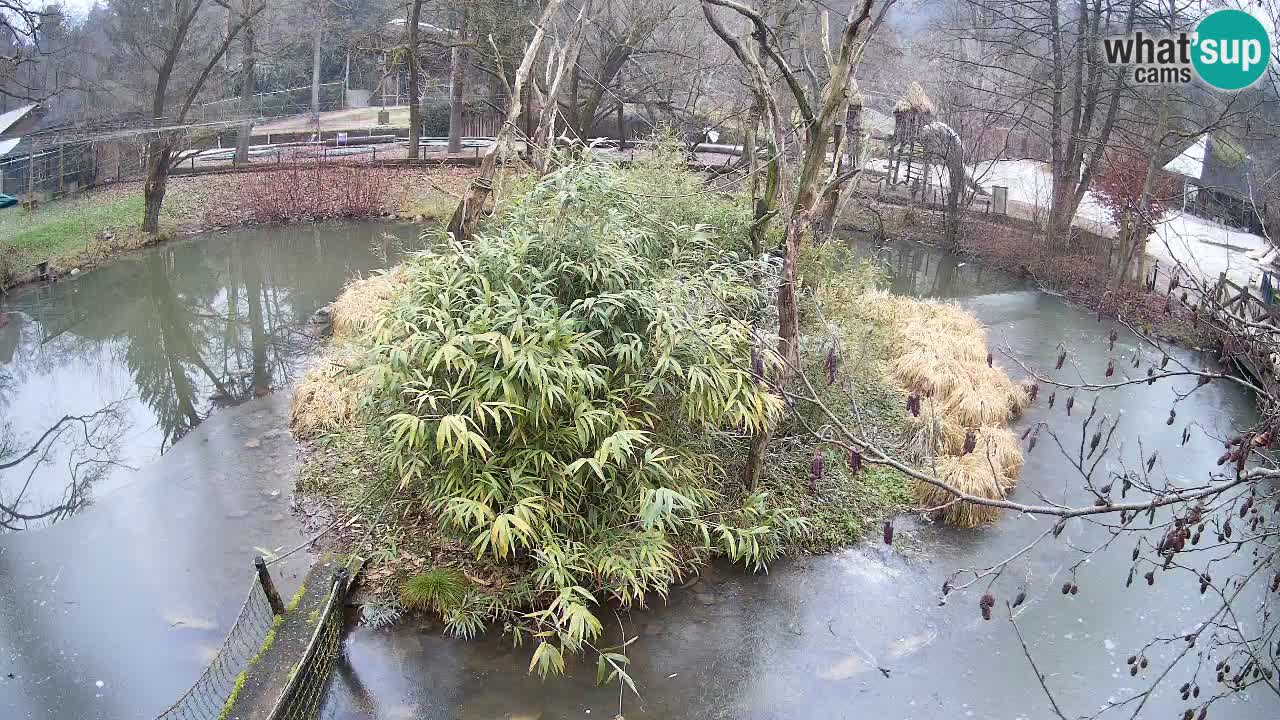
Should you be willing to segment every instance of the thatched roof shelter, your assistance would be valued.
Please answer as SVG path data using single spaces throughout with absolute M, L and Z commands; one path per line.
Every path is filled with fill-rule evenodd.
M 934 104 L 924 91 L 918 82 L 913 81 L 908 84 L 905 94 L 897 102 L 894 109 L 895 113 L 921 113 L 932 115 L 936 109 Z

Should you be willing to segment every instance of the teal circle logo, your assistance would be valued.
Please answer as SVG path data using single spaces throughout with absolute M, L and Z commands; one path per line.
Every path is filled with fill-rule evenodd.
M 1223 9 L 1210 14 L 1198 24 L 1192 55 L 1192 62 L 1200 78 L 1212 87 L 1223 90 L 1239 90 L 1251 86 L 1264 74 L 1271 59 L 1271 43 L 1265 28 L 1255 16 L 1241 10 Z

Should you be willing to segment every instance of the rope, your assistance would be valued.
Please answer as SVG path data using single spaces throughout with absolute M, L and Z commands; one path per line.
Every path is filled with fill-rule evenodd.
M 269 566 L 316 542 L 322 537 L 340 526 L 344 527 L 351 524 L 361 516 L 358 510 L 347 517 L 345 521 L 341 519 L 335 521 L 318 533 L 282 554 L 275 555 L 265 563 Z M 364 503 L 378 490 L 385 487 L 385 482 L 381 485 L 374 485 L 356 504 L 357 508 L 363 507 Z

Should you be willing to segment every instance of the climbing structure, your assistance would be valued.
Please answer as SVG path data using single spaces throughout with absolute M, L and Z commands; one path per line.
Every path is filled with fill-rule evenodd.
M 919 84 L 913 81 L 908 86 L 903 96 L 898 101 L 894 108 L 895 126 L 889 149 L 889 183 L 894 184 L 904 183 L 909 185 L 913 193 L 927 183 L 927 162 L 922 130 L 933 121 L 935 106 Z

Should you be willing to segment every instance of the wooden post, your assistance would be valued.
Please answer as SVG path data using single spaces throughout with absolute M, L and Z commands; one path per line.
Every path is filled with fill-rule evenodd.
M 64 154 L 65 144 L 59 144 L 58 161 L 59 172 L 58 187 L 58 192 L 61 194 L 64 190 L 65 166 Z
M 273 581 L 270 575 L 265 560 L 260 556 L 256 556 L 254 562 L 257 572 L 259 582 L 263 589 L 267 597 L 272 610 L 275 615 L 283 615 L 285 611 L 285 607 L 281 597 L 274 585 Z

